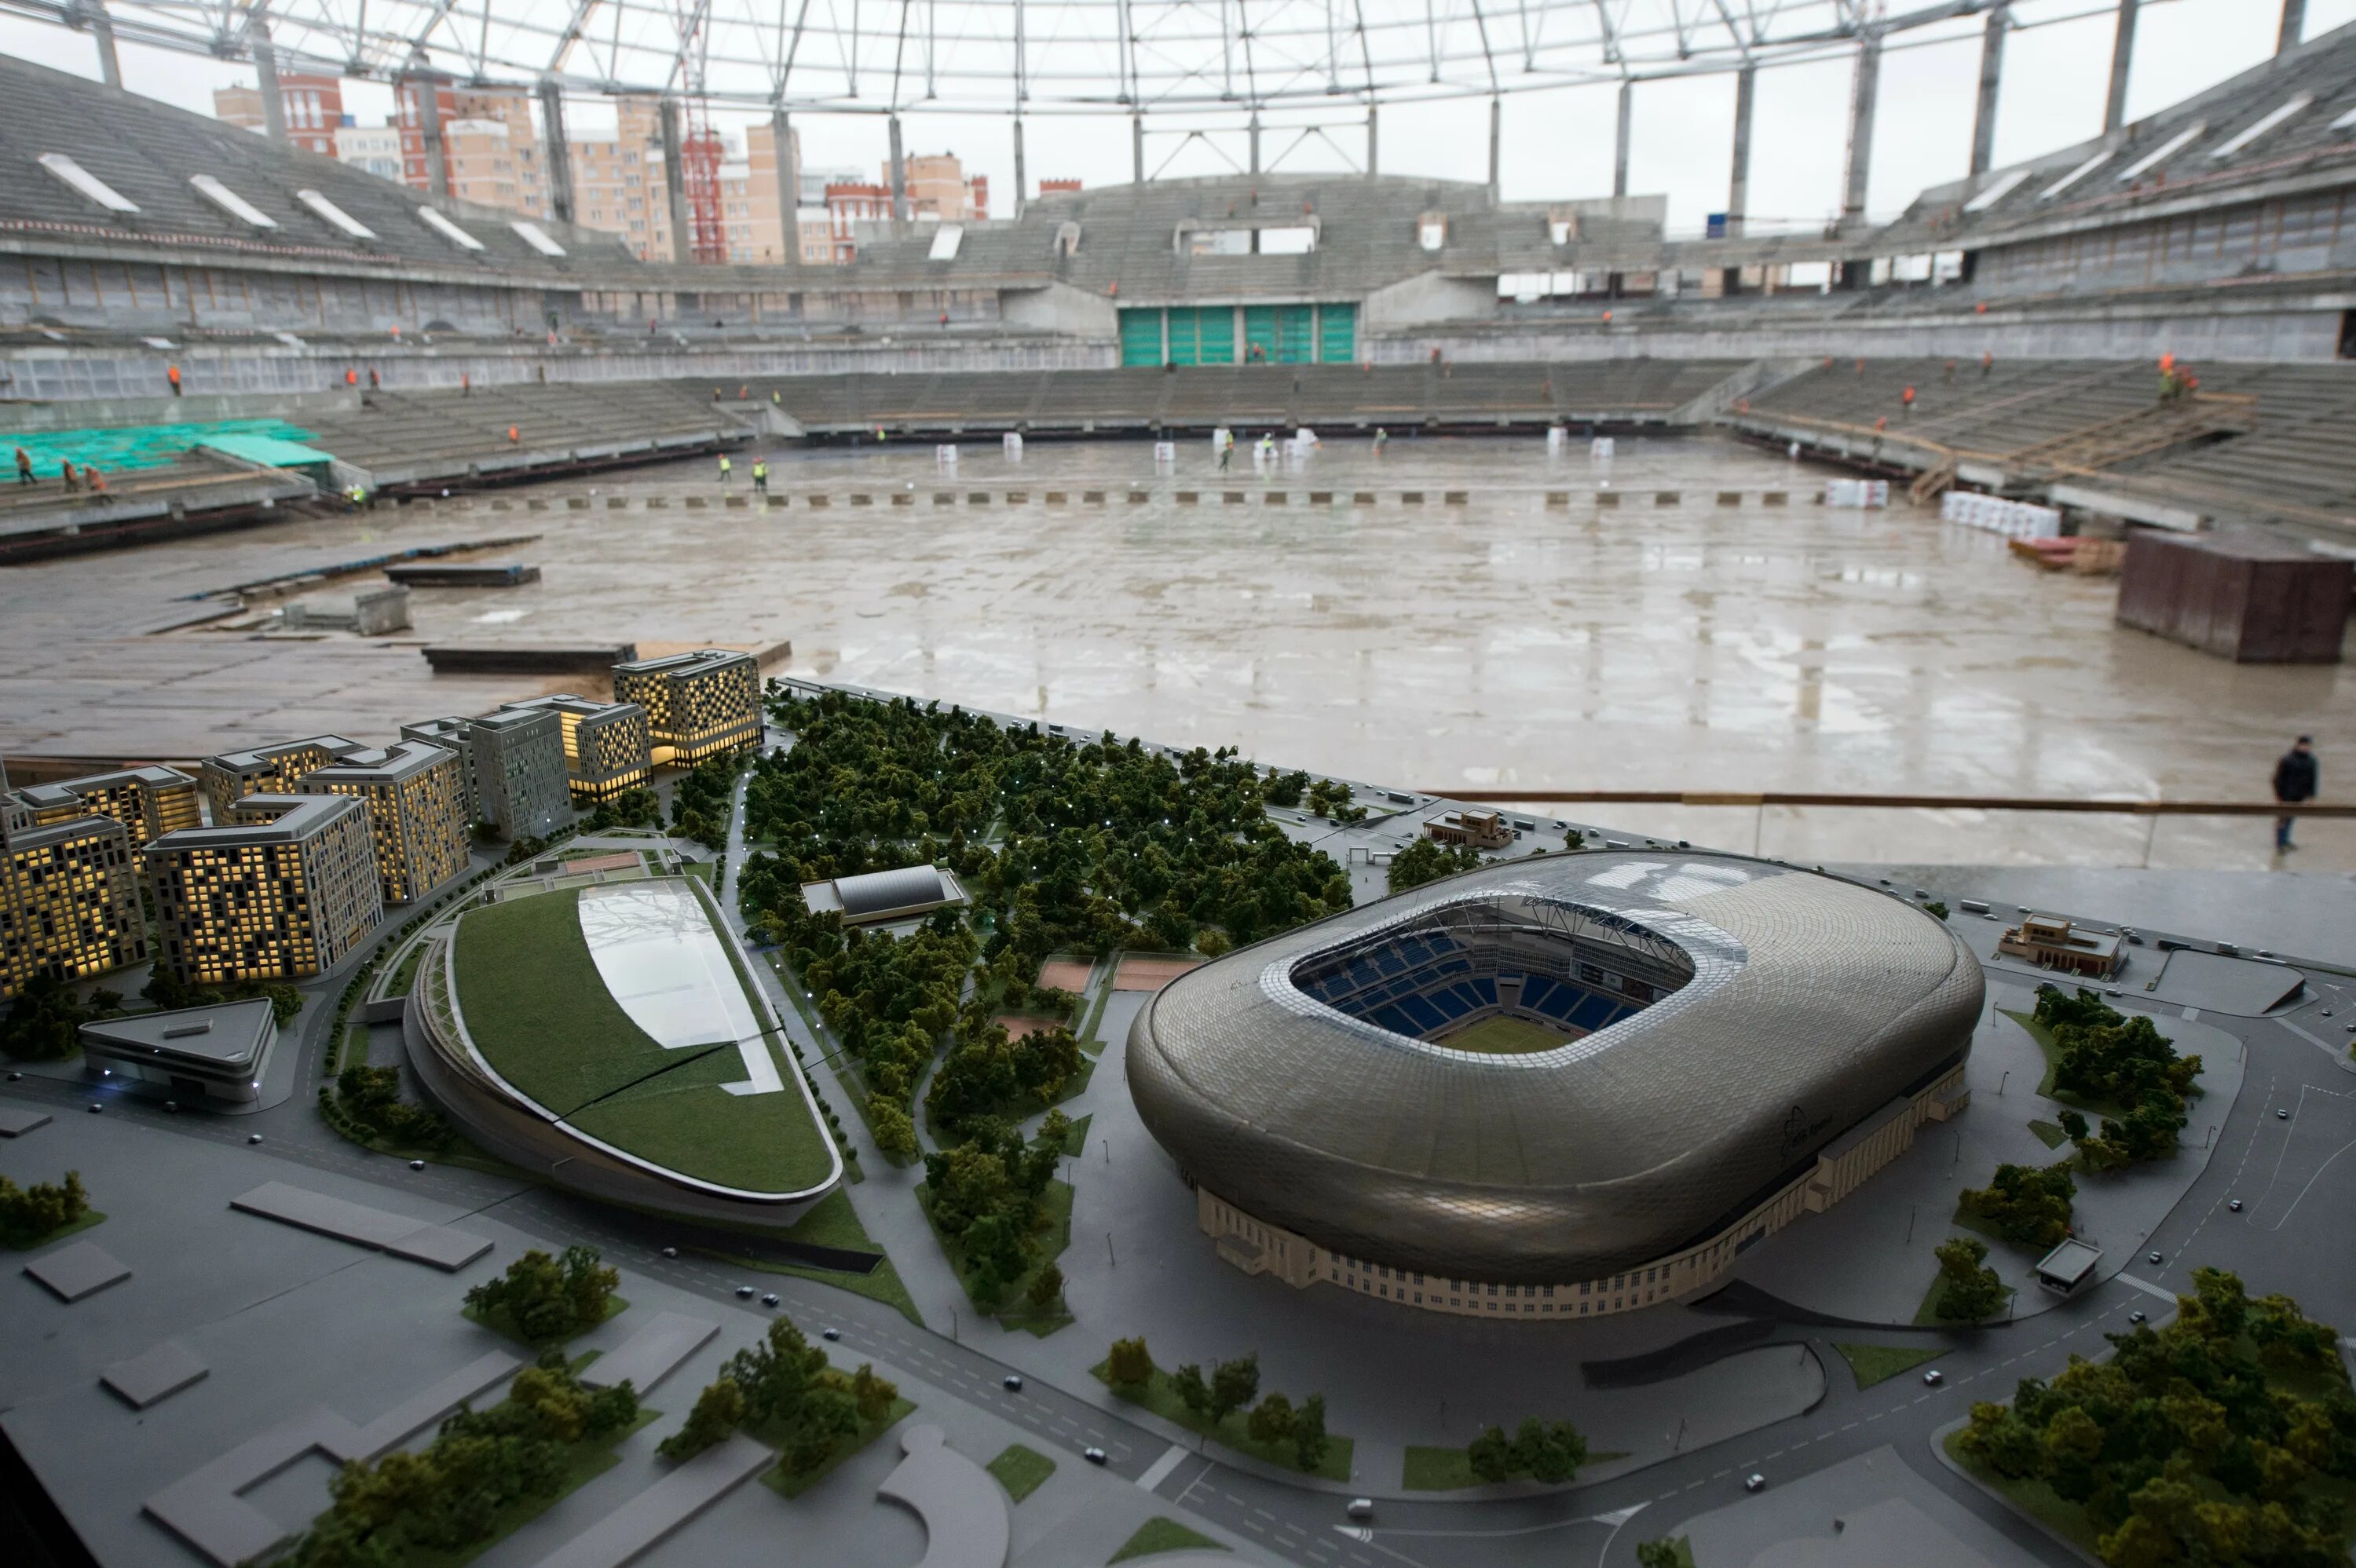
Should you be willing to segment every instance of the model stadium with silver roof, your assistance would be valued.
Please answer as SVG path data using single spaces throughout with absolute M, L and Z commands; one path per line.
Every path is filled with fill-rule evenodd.
M 1605 1278 L 1719 1235 L 1800 1179 L 1853 1130 L 1958 1073 L 1983 1004 L 1983 974 L 1968 949 L 1932 915 L 1851 882 L 1751 859 L 1677 851 L 1604 851 L 1490 866 L 1339 915 L 1226 955 L 1173 982 L 1140 1015 L 1129 1039 L 1129 1082 L 1145 1124 L 1192 1179 L 1236 1210 L 1350 1258 L 1464 1280 L 1536 1284 Z

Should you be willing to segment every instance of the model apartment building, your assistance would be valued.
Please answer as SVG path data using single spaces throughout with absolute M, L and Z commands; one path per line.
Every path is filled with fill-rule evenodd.
M 382 918 L 383 901 L 369 807 L 361 798 L 339 795 L 247 794 L 232 801 L 228 821 L 164 834 L 142 852 L 158 918 L 158 962 L 189 983 L 213 985 L 233 980 L 301 977 L 328 969 L 363 941 Z
M 635 701 L 603 702 L 567 692 L 502 705 L 502 712 L 550 712 L 559 720 L 570 790 L 576 800 L 592 803 L 605 800 L 647 783 L 653 768 L 648 711 Z
M 31 809 L 36 825 L 48 826 L 89 815 L 109 816 L 123 825 L 134 850 L 163 833 L 202 824 L 197 780 L 175 768 L 153 765 L 123 769 L 52 784 L 27 786 L 18 792 L 20 799 Z
M 296 786 L 299 794 L 344 795 L 363 801 L 368 806 L 383 901 L 387 904 L 407 903 L 461 873 L 468 865 L 468 811 L 461 758 L 454 752 L 416 740 L 404 740 L 394 747 L 358 750 L 307 773 Z
M 709 757 L 756 745 L 764 733 L 758 662 L 748 653 L 719 649 L 705 650 L 616 665 L 613 672 L 616 700 L 636 704 L 647 711 L 654 763 L 692 765 Z
M 488 822 L 505 837 L 546 837 L 573 817 L 562 722 L 557 713 L 549 709 L 505 709 L 472 718 L 444 717 L 402 727 L 404 739 L 424 741 L 456 752 L 460 758 L 469 819 Z
M 126 827 L 112 816 L 85 814 L 44 824 L 22 799 L 9 795 L 0 778 L 0 1000 L 13 997 L 37 975 L 63 980 L 90 976 L 145 959 L 148 949 L 138 898 L 137 872 Z
M 293 794 L 306 774 L 361 748 L 359 743 L 338 736 L 326 735 L 208 758 L 199 764 L 199 782 L 214 825 L 229 823 L 235 801 L 252 793 Z

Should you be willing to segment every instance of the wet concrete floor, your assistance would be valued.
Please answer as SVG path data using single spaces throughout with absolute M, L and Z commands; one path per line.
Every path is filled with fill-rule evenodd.
M 1715 436 L 1621 440 L 1615 459 L 1549 458 L 1537 439 L 1396 439 L 1380 460 L 1353 433 L 1294 465 L 1217 474 L 1207 441 L 1186 442 L 1163 471 L 1143 443 L 1033 443 L 1019 462 L 969 443 L 946 471 L 930 447 L 778 451 L 772 478 L 784 511 L 724 510 L 710 460 L 506 493 L 511 509 L 388 513 L 286 525 L 0 571 L 0 748 L 12 754 L 179 758 L 325 729 L 381 740 L 401 721 L 584 682 L 432 677 L 416 648 L 424 641 L 793 644 L 770 674 L 798 673 L 1181 742 L 1219 745 L 1334 774 L 1433 788 L 1779 790 L 2264 800 L 2273 760 L 2297 731 L 2318 735 L 2329 795 L 2356 688 L 2339 667 L 2238 667 L 2113 624 L 2113 581 L 2037 571 L 1993 539 L 1904 507 L 1866 513 L 1815 505 L 1825 474 Z M 1917 812 L 1579 805 L 1572 814 L 1652 833 L 1801 859 L 2269 867 L 2267 823 Z M 489 556 L 539 563 L 543 581 L 512 592 L 419 591 L 414 632 L 380 642 L 262 640 L 223 630 L 151 631 L 189 613 L 187 594 L 400 547 L 530 531 L 539 540 Z M 2297 869 L 2356 869 L 2356 830 L 2313 823 Z M 595 488 L 594 510 L 525 507 Z

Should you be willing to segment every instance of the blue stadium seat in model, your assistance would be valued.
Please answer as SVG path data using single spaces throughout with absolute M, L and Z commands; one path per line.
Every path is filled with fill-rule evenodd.
M 1552 994 L 1559 988 L 1558 983 L 1548 976 L 1526 976 L 1522 987 L 1520 1006 L 1533 1011 L 1546 1011 Z
M 1443 1015 L 1426 999 L 1418 996 L 1409 996 L 1399 1000 L 1398 1008 L 1416 1020 L 1418 1030 L 1428 1030 L 1440 1027 L 1446 1021 Z
M 1432 994 L 1423 999 L 1438 1010 L 1446 1020 L 1454 1021 L 1472 1010 L 1470 1006 L 1453 987 Z
M 1370 1021 L 1395 1033 L 1412 1036 L 1419 1032 L 1417 1025 L 1396 1007 L 1387 1006 L 1376 1009 L 1370 1016 Z
M 1605 1026 L 1610 1021 L 1614 1009 L 1609 998 L 1590 993 L 1569 1015 L 1569 1020 L 1574 1026 L 1591 1032 Z
M 1469 982 L 1473 996 L 1481 1005 L 1494 1006 L 1498 1003 L 1497 982 L 1494 977 L 1481 976 Z

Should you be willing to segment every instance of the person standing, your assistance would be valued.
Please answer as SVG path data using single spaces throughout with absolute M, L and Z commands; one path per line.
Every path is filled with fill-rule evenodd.
M 731 457 L 726 453 L 721 453 L 718 457 L 719 480 L 724 487 L 730 485 L 733 472 L 733 464 Z
M 14 453 L 17 481 L 20 485 L 29 485 L 37 484 L 32 459 L 25 448 L 16 446 Z
M 1234 446 L 1234 439 L 1231 432 L 1223 433 L 1218 448 L 1217 469 L 1221 474 L 1229 470 Z M 19 456 L 22 462 L 21 450 Z
M 2312 799 L 2318 790 L 2319 766 L 2309 736 L 2300 735 L 2290 750 L 2278 760 L 2273 777 L 2273 793 L 2277 803 L 2287 807 Z M 2276 849 L 2278 853 L 2297 848 L 2291 837 L 2295 817 L 2287 813 L 2276 817 Z
M 181 372 L 177 364 L 167 365 L 167 379 L 171 396 L 177 399 L 183 395 Z
M 752 478 L 754 490 L 757 495 L 767 496 L 768 468 L 766 457 L 756 457 L 752 466 Z

